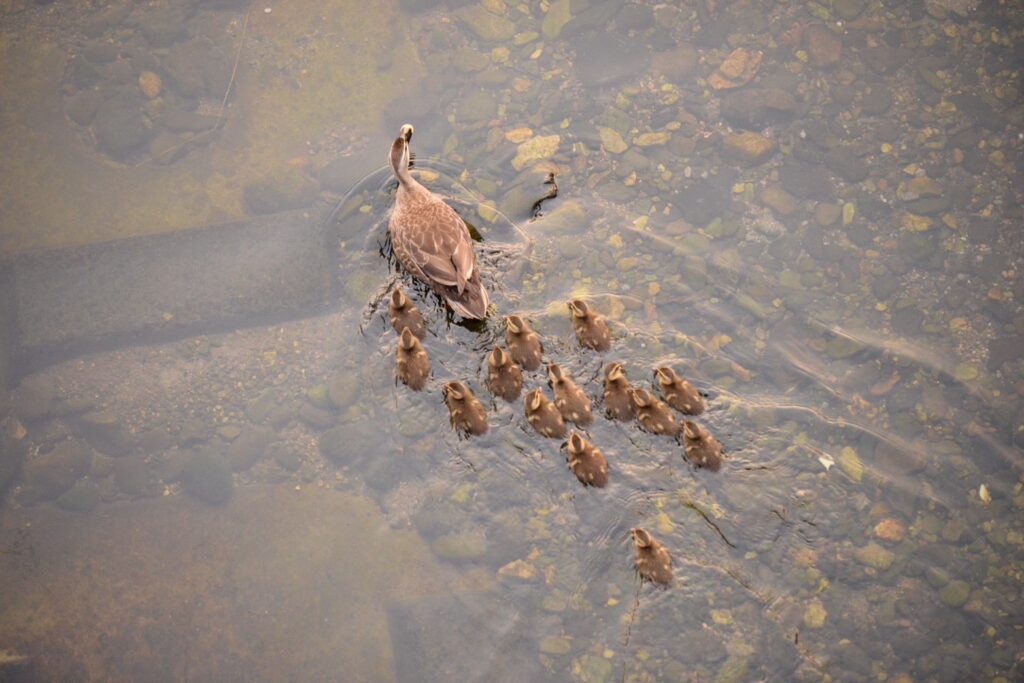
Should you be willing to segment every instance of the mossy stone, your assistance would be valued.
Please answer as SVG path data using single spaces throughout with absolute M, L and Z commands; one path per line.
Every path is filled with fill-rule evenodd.
M 970 587 L 967 582 L 960 580 L 956 580 L 949 583 L 939 591 L 940 597 L 945 604 L 954 607 L 960 607 L 966 603 L 970 594 Z

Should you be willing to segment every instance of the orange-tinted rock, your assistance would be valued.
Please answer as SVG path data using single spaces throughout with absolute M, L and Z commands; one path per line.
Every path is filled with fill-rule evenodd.
M 874 536 L 882 540 L 894 543 L 898 543 L 905 538 L 907 530 L 906 526 L 900 521 L 894 518 L 886 518 L 877 523 L 874 529 Z

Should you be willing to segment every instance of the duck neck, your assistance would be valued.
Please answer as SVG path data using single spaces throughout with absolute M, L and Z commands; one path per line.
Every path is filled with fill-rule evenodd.
M 407 190 L 413 190 L 422 187 L 409 171 L 409 149 L 407 141 L 401 135 L 393 142 L 389 158 L 393 172 L 399 182 L 401 187 Z

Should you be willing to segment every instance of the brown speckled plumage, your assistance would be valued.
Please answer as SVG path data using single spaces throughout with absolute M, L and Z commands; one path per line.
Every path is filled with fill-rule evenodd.
M 636 570 L 643 579 L 659 585 L 668 585 L 673 579 L 672 558 L 668 551 L 647 531 L 641 528 L 634 528 L 630 530 L 634 545 Z
M 439 197 L 426 188 L 413 177 L 408 168 L 410 155 L 409 144 L 412 134 L 412 125 L 405 124 L 392 144 L 388 160 L 399 183 L 389 221 L 389 230 L 394 254 L 405 270 L 428 285 L 448 302 L 453 311 L 464 318 L 484 319 L 490 299 L 481 283 L 472 240 L 465 224 L 459 215 Z
M 722 448 L 719 442 L 704 428 L 692 421 L 687 420 L 683 423 L 684 445 L 684 451 L 687 459 L 695 465 L 715 472 L 720 468 L 723 457 Z
M 429 356 L 418 339 L 412 333 L 409 328 L 404 327 L 400 336 L 396 351 L 396 365 L 398 377 L 410 388 L 418 391 L 424 387 L 430 372 L 430 365 Z
M 568 463 L 570 468 L 577 477 L 581 483 L 599 488 L 606 486 L 608 479 L 608 467 L 607 462 L 602 452 L 574 431 L 570 431 L 569 437 L 566 444 Z
M 540 367 L 543 351 L 543 345 L 539 336 L 521 316 L 511 315 L 506 318 L 506 343 L 513 360 L 527 371 L 534 371 Z
M 529 392 L 524 398 L 524 411 L 529 423 L 537 432 L 546 437 L 553 438 L 564 438 L 566 431 L 565 423 L 555 404 L 544 395 L 541 389 L 537 388 Z
M 611 336 L 609 327 L 603 317 L 591 310 L 585 302 L 577 298 L 567 303 L 572 314 L 572 320 L 578 342 L 583 346 L 601 352 L 607 351 L 611 345 Z
M 631 386 L 622 367 L 619 362 L 612 362 L 605 367 L 604 395 L 603 395 L 606 413 L 610 418 L 623 421 L 635 418 L 635 405 L 630 392 Z
M 457 430 L 466 434 L 479 435 L 485 434 L 488 430 L 488 425 L 486 411 L 471 389 L 461 382 L 457 381 L 450 381 L 442 388 L 446 404 L 449 410 L 451 424 Z
M 631 393 L 635 408 L 637 420 L 645 430 L 655 434 L 674 436 L 678 434 L 679 426 L 670 408 L 647 390 L 640 388 L 632 388 Z
M 487 387 L 493 395 L 498 396 L 507 401 L 513 401 L 517 399 L 521 392 L 523 381 L 522 368 L 512 360 L 511 356 L 500 347 L 495 345 L 488 357 Z
M 548 364 L 548 373 L 549 383 L 554 396 L 554 402 L 564 420 L 573 422 L 579 426 L 586 426 L 593 422 L 592 406 L 591 402 L 587 396 L 569 376 L 556 364 Z
M 397 334 L 401 334 L 402 330 L 407 327 L 416 338 L 423 340 L 426 330 L 422 316 L 419 310 L 400 288 L 395 288 L 392 292 L 389 303 L 389 313 L 391 323 Z
M 687 415 L 700 415 L 704 410 L 704 404 L 703 399 L 698 390 L 685 379 L 676 374 L 671 367 L 661 367 L 655 370 L 655 377 L 665 402 L 677 410 Z

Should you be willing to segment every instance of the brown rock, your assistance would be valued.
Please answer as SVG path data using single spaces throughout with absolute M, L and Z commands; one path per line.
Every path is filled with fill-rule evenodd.
M 668 80 L 678 82 L 688 76 L 699 61 L 699 55 L 695 48 L 686 44 L 682 44 L 671 49 L 657 53 L 652 58 L 652 72 L 657 75 L 661 75 Z
M 88 473 L 90 469 L 92 453 L 86 445 L 77 440 L 64 440 L 48 453 L 42 454 L 26 462 L 24 466 L 25 492 L 25 501 L 30 502 L 53 499 L 71 488 L 78 479 Z
M 744 48 L 737 48 L 726 58 L 714 73 L 709 77 L 708 82 L 713 89 L 718 90 L 736 88 L 746 84 L 754 77 L 763 58 L 763 53 L 759 51 L 751 51 Z
M 770 186 L 761 192 L 761 201 L 777 213 L 781 215 L 786 216 L 793 214 L 799 207 L 797 199 L 792 195 L 781 188 L 776 186 Z
M 842 49 L 842 44 L 838 36 L 821 23 L 806 27 L 803 33 L 804 42 L 812 65 L 821 68 L 832 66 L 839 61 Z
M 905 538 L 907 530 L 906 526 L 899 520 L 894 518 L 885 518 L 878 522 L 874 528 L 874 536 L 884 541 L 894 543 L 898 543 Z
M 724 154 L 729 158 L 745 166 L 754 166 L 769 160 L 776 148 L 774 140 L 758 133 L 748 131 L 742 133 L 726 135 L 723 140 Z

